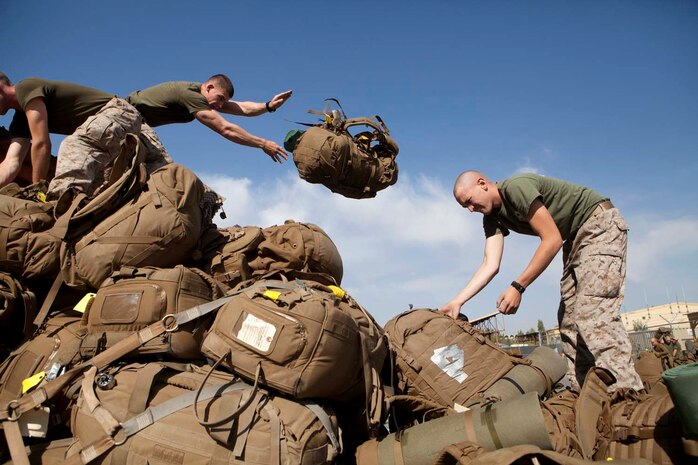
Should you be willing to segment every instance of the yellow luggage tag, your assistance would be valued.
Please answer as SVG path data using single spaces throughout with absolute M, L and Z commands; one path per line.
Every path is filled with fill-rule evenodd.
M 342 299 L 344 298 L 346 294 L 344 290 L 336 286 L 332 285 L 331 285 L 327 288 L 331 289 L 334 295 L 339 298 Z
M 281 294 L 280 292 L 271 290 L 266 290 L 262 295 L 265 297 L 270 299 L 276 301 Z
M 46 375 L 44 371 L 42 371 L 22 381 L 22 394 L 24 394 L 36 386 L 44 379 Z
M 74 307 L 73 309 L 78 312 L 80 313 L 84 313 L 86 311 L 87 307 L 90 302 L 96 295 L 95 293 L 87 293 Z
M 38 192 L 36 195 L 37 198 L 40 202 L 45 203 L 47 202 L 46 194 L 42 192 Z

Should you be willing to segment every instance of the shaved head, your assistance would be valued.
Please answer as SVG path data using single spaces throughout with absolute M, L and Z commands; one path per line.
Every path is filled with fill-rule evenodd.
M 483 178 L 488 181 L 489 181 L 484 174 L 479 171 L 473 170 L 466 170 L 461 173 L 457 178 L 454 184 L 453 191 L 454 196 L 457 196 L 457 193 L 474 185 L 478 178 Z
M 489 180 L 482 172 L 474 170 L 469 170 L 461 173 L 457 178 L 454 184 L 453 190 L 453 194 L 456 200 L 462 207 L 467 209 L 472 212 L 477 212 L 486 215 L 490 214 L 501 206 L 501 201 L 496 184 Z

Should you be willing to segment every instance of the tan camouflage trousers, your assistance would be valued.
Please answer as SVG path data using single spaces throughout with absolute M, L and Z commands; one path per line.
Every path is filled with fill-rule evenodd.
M 582 385 L 589 369 L 596 366 L 608 369 L 616 376 L 618 382 L 610 389 L 625 388 L 642 389 L 643 385 L 634 368 L 631 343 L 620 317 L 620 309 L 624 296 L 628 226 L 617 208 L 602 210 L 598 206 L 573 238 L 568 239 L 563 246 L 563 276 L 561 280 L 561 300 L 558 312 L 558 321 L 563 344 L 563 350 L 568 360 L 568 373 L 571 385 L 576 390 Z
M 109 178 L 113 162 L 120 152 L 121 143 L 128 133 L 139 135 L 139 139 L 146 147 L 146 162 L 149 172 L 172 161 L 154 132 L 143 120 L 142 115 L 130 104 L 121 98 L 113 98 L 97 113 L 86 120 L 73 134 L 66 137 L 59 147 L 56 173 L 49 185 L 49 195 L 54 198 L 60 196 L 66 189 L 73 188 L 90 196 Z

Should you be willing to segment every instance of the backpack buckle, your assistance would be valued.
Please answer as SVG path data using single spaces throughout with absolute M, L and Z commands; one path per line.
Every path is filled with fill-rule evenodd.
M 160 321 L 164 327 L 165 332 L 173 332 L 177 330 L 178 326 L 177 319 L 175 314 L 166 314 Z

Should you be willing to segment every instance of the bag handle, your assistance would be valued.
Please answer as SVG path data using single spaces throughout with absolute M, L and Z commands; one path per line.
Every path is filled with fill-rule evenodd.
M 210 421 L 202 420 L 197 409 L 197 405 L 199 401 L 199 397 L 208 379 L 222 361 L 229 353 L 225 353 L 213 365 L 202 381 L 201 386 L 197 389 L 193 406 L 194 415 L 199 424 L 205 427 L 213 427 L 223 425 L 236 418 L 245 410 L 248 408 L 255 398 L 258 390 L 258 385 L 261 374 L 261 362 L 258 362 L 256 369 L 254 382 L 251 395 L 248 398 L 237 410 L 228 416 L 221 419 Z
M 377 114 L 369 118 L 363 117 L 352 118 L 347 120 L 343 125 L 343 127 L 345 130 L 351 127 L 359 125 L 364 125 L 369 126 L 376 130 L 381 134 L 389 134 L 389 130 L 382 120 Z M 373 119 L 376 118 L 377 122 Z
M 64 463 L 68 465 L 84 465 L 94 460 L 115 446 L 121 445 L 130 437 L 165 417 L 190 406 L 194 405 L 198 402 L 221 396 L 232 391 L 248 389 L 248 384 L 238 382 L 220 385 L 212 385 L 206 386 L 195 393 L 191 391 L 175 397 L 155 406 L 150 407 L 142 412 L 118 424 L 117 428 L 113 430 L 109 436 L 105 436 L 88 445 L 83 445 L 82 450 L 77 454 L 68 458 Z
M 52 380 L 35 390 L 23 396 L 8 403 L 5 411 L 0 413 L 0 420 L 16 421 L 24 413 L 40 405 L 47 400 L 53 397 L 77 376 L 81 374 L 90 367 L 103 368 L 118 359 L 124 356 L 151 340 L 167 332 L 174 332 L 182 325 L 216 310 L 226 303 L 233 299 L 239 294 L 250 289 L 245 289 L 233 293 L 214 301 L 205 303 L 175 314 L 167 314 L 160 320 L 139 331 L 132 334 L 118 342 L 108 349 L 89 360 L 77 365 L 62 375 Z

